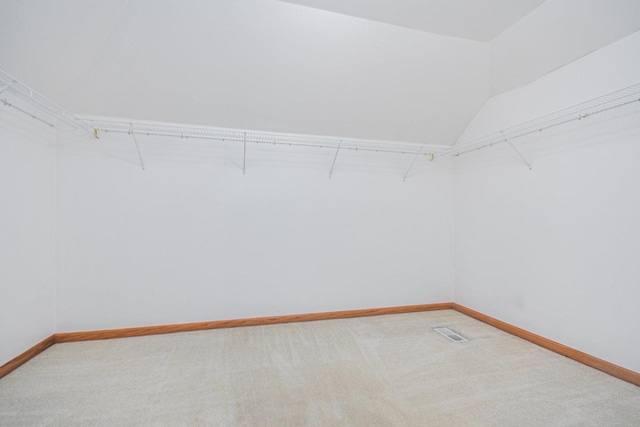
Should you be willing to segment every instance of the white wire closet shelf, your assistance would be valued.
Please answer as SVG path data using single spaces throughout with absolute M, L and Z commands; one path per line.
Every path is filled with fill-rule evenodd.
M 625 88 L 569 107 L 537 118 L 472 140 L 460 142 L 446 151 L 437 153 L 436 157 L 447 155 L 457 156 L 506 142 L 511 145 L 512 140 L 578 121 L 619 108 L 628 106 L 640 101 L 640 83 Z
M 60 122 L 65 123 L 73 129 L 83 129 L 91 132 L 91 127 L 76 116 L 32 89 L 4 71 L 0 69 L 0 101 L 4 106 L 12 108 L 33 118 L 53 128 Z M 8 98 L 7 95 L 13 96 L 18 102 Z
M 371 152 L 407 154 L 430 156 L 448 150 L 451 146 L 403 142 L 372 140 L 326 136 L 247 130 L 204 126 L 173 124 L 159 122 L 122 120 L 114 119 L 97 119 L 86 116 L 82 119 L 100 133 L 118 133 L 122 134 L 156 136 L 173 137 L 185 139 L 198 139 L 289 146 L 294 146 L 338 150 L 347 150 Z
M 552 128 L 557 127 L 629 105 L 640 101 L 640 83 L 616 91 L 472 140 L 460 142 L 455 145 L 426 144 L 413 142 L 387 141 L 249 130 L 122 119 L 109 119 L 75 115 L 49 100 L 7 73 L 0 69 L 0 103 L 26 114 L 51 127 L 55 127 L 59 123 L 64 123 L 73 128 L 92 132 L 97 138 L 101 133 L 118 133 L 131 135 L 136 145 L 141 164 L 144 170 L 144 164 L 136 136 L 141 135 L 237 142 L 243 144 L 245 159 L 247 143 L 270 144 L 335 150 L 334 165 L 340 151 L 354 151 L 405 154 L 413 155 L 414 159 L 405 175 L 405 179 L 418 156 L 428 156 L 431 160 L 445 156 L 457 156 L 503 143 L 507 143 L 517 151 L 512 141 L 516 139 Z M 531 167 L 524 157 L 518 152 L 521 158 Z

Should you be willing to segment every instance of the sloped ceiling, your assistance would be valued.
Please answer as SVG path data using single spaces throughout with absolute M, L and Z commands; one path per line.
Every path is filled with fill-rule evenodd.
M 263 130 L 430 143 L 452 143 L 488 97 L 488 47 L 484 43 L 417 32 L 273 0 L 131 0 L 127 1 L 99 0 L 22 1 L 6 1 L 0 23 L 0 67 L 75 113 Z
M 600 49 L 640 30 L 640 0 L 548 0 L 513 26 L 504 31 L 491 42 L 491 78 L 492 94 L 498 94 L 529 83 L 596 50 Z
M 488 42 L 515 23 L 545 1 L 543 0 L 416 0 L 282 0 L 289 2 L 343 14 L 427 32 Z
M 453 144 L 491 94 L 491 70 L 492 44 L 480 41 L 503 29 L 539 1 L 464 1 L 465 8 L 482 3 L 491 17 L 472 19 L 444 2 L 423 2 L 438 6 L 431 10 L 420 9 L 425 22 L 445 22 L 450 31 L 431 29 L 457 37 L 410 29 L 278 0 L 55 0 L 0 0 L 0 67 L 74 113 L 261 130 L 441 144 Z M 629 14 L 632 0 L 583 0 L 617 5 L 617 10 L 605 23 L 608 40 L 616 29 L 616 14 Z M 508 62 L 513 55 L 507 54 L 505 68 L 519 75 L 535 57 Z M 574 0 L 547 0 L 543 17 L 548 20 L 560 3 Z M 389 1 L 384 7 L 411 5 L 417 8 L 418 1 Z M 534 40 L 538 28 L 529 22 L 525 34 Z M 562 21 L 548 30 L 562 36 Z M 584 25 L 570 27 L 582 29 L 593 24 L 593 13 Z M 587 48 L 602 42 L 607 37 L 596 37 Z M 502 34 L 516 31 L 522 19 Z M 560 61 L 574 60 L 570 54 L 556 58 Z M 471 32 L 464 39 L 459 30 L 466 28 Z M 558 66 L 553 60 L 544 67 Z M 626 24 L 624 33 L 634 27 Z M 363 1 L 359 4 L 383 4 Z M 514 84 L 524 81 L 517 77 Z

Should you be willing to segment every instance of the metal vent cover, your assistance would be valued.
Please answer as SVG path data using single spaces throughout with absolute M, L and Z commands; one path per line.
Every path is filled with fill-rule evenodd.
M 435 331 L 446 337 L 452 341 L 457 342 L 464 342 L 468 341 L 467 339 L 449 329 L 450 328 L 442 327 L 437 327 L 439 328 L 434 328 Z

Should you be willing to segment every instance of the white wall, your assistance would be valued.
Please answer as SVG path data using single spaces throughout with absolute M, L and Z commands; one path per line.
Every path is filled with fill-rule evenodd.
M 52 131 L 30 118 L 3 106 L 0 117 L 0 365 L 7 362 L 54 332 L 53 196 L 54 143 Z
M 196 143 L 139 136 L 147 168 L 141 171 L 132 139 L 108 134 L 98 141 L 89 137 L 65 141 L 58 152 L 57 183 L 57 331 L 122 327 L 451 301 L 451 189 L 450 160 L 419 160 L 405 183 L 402 178 L 413 157 L 387 154 L 343 153 L 338 157 L 332 179 L 328 175 L 334 153 L 278 152 L 264 146 L 248 145 L 247 175 L 241 174 L 242 146 L 212 142 Z
M 634 337 L 640 321 L 639 301 L 640 251 L 640 102 L 626 108 L 590 118 L 572 126 L 547 131 L 519 143 L 517 148 L 533 163 L 533 171 L 528 169 L 507 145 L 459 156 L 455 162 L 455 263 L 454 300 L 479 311 L 635 371 L 640 371 L 640 346 Z M 640 34 L 635 34 L 590 55 L 527 86 L 492 99 L 479 114 L 462 138 L 467 139 L 502 129 L 524 120 L 636 83 L 640 74 Z
M 449 160 L 419 161 L 406 183 L 401 179 L 412 158 L 353 154 L 340 155 L 333 179 L 327 177 L 334 153 L 276 152 L 250 146 L 248 173 L 242 176 L 240 147 L 140 138 L 148 170 L 139 170 L 134 146 L 129 138 L 106 135 L 98 142 L 85 135 L 63 134 L 57 155 L 52 154 L 49 134 L 13 115 L 2 115 L 0 285 L 0 341 L 12 343 L 0 349 L 0 361 L 5 361 L 54 332 L 423 303 L 455 301 L 639 372 L 640 353 L 629 338 L 640 320 L 636 311 L 639 243 L 638 115 L 615 113 L 573 129 L 546 133 L 520 147 L 535 166 L 530 173 L 505 146 L 464 156 L 455 161 L 455 186 Z M 72 68 L 77 73 L 55 92 L 78 111 L 232 126 L 396 139 L 434 139 L 425 142 L 448 142 L 488 95 L 488 45 L 411 31 L 279 2 L 221 2 L 213 15 L 193 18 L 199 7 L 166 1 L 155 9 L 142 1 L 116 4 L 116 10 L 102 2 L 112 24 L 99 26 L 89 43 L 62 30 L 42 12 L 34 15 L 13 2 L 27 17 L 56 26 L 25 26 L 35 49 L 4 50 L 1 58 L 44 85 Z M 639 75 L 640 33 L 636 33 L 521 88 L 490 99 L 463 134 L 462 140 L 495 131 L 634 83 Z M 41 74 L 42 36 L 58 47 L 74 39 L 83 62 L 58 61 Z M 206 55 L 194 45 L 173 40 L 169 27 L 184 31 L 191 40 L 207 40 L 212 50 Z M 544 66 L 522 80 L 503 79 L 510 85 L 531 80 L 549 71 Z M 527 70 L 516 56 L 506 72 Z M 630 31 L 633 13 L 625 13 L 621 30 Z M 153 41 L 151 50 L 130 40 Z M 243 55 L 237 45 L 259 50 Z M 619 0 L 633 12 L 638 5 Z

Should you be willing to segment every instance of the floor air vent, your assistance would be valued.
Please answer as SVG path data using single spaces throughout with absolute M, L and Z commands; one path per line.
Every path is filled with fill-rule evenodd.
M 437 328 L 434 328 L 435 331 L 455 342 L 464 342 L 468 340 L 447 328 L 441 327 Z

